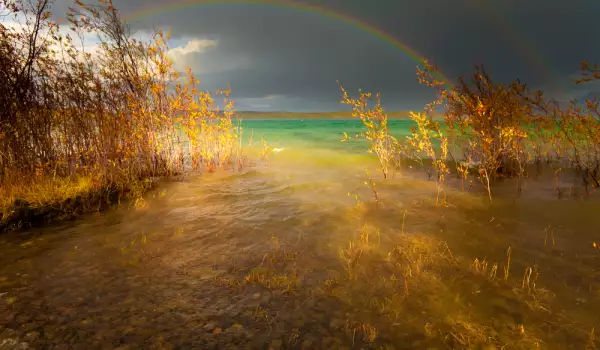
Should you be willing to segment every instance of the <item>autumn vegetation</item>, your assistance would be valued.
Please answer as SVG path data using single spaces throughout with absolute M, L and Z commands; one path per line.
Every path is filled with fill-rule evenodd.
M 247 150 L 241 145 L 241 126 L 236 121 L 228 89 L 210 94 L 202 90 L 190 69 L 183 75 L 175 69 L 169 55 L 168 34 L 155 30 L 148 40 L 142 40 L 129 30 L 110 0 L 99 0 L 91 6 L 76 0 L 63 20 L 53 20 L 50 0 L 28 1 L 0 0 L 0 208 L 3 214 L 1 227 L 36 220 L 46 221 L 57 212 L 77 212 L 95 209 L 124 195 L 138 199 L 152 184 L 151 178 L 180 174 L 186 169 L 204 169 L 210 171 L 230 166 L 243 167 L 247 162 Z M 446 203 L 446 179 L 453 173 L 460 179 L 462 189 L 470 176 L 479 179 L 492 202 L 494 184 L 501 178 L 516 178 L 516 193 L 522 192 L 525 179 L 543 166 L 552 170 L 557 195 L 563 196 L 562 179 L 568 173 L 576 173 L 588 194 L 600 186 L 600 109 L 595 99 L 563 106 L 517 80 L 510 84 L 496 84 L 481 65 L 469 79 L 461 78 L 452 86 L 435 78 L 435 67 L 427 64 L 416 73 L 420 82 L 436 90 L 438 98 L 420 112 L 409 114 L 416 124 L 411 136 L 401 141 L 390 134 L 387 114 L 376 97 L 365 91 L 353 99 L 342 86 L 342 103 L 352 106 L 352 116 L 360 119 L 366 127 L 364 132 L 354 137 L 369 139 L 371 152 L 377 156 L 384 178 L 392 177 L 405 159 L 427 160 L 429 177 L 436 177 L 438 205 Z M 598 67 L 583 63 L 580 84 L 600 78 Z M 84 45 L 84 38 L 94 36 L 98 43 L 93 49 Z M 444 114 L 442 124 L 435 118 L 440 111 Z M 263 140 L 263 151 L 268 148 Z
M 228 166 L 243 166 L 246 156 L 240 142 L 241 129 L 234 119 L 232 101 L 227 90 L 211 94 L 200 90 L 196 79 L 190 70 L 183 76 L 175 69 L 169 56 L 168 34 L 156 30 L 147 41 L 140 40 L 129 30 L 110 0 L 100 0 L 91 6 L 76 0 L 65 19 L 53 20 L 50 0 L 30 1 L 1 0 L 0 5 L 0 158 L 0 208 L 3 212 L 0 228 L 36 220 L 46 221 L 56 212 L 91 210 L 123 195 L 138 198 L 151 184 L 150 178 L 181 173 L 185 168 L 213 170 Z M 85 36 L 94 36 L 99 43 L 93 50 L 83 45 Z M 219 109 L 213 95 L 223 100 Z
M 438 187 L 438 203 L 445 203 L 444 189 L 446 176 L 454 169 L 454 173 L 460 180 L 464 191 L 464 181 L 473 176 L 481 181 L 491 202 L 493 198 L 493 187 L 500 179 L 515 178 L 517 194 L 522 192 L 524 180 L 532 174 L 539 174 L 542 168 L 551 169 L 555 189 L 558 196 L 563 196 L 562 178 L 572 173 L 588 195 L 600 186 L 600 113 L 598 101 L 594 97 L 584 101 L 572 101 L 567 105 L 563 105 L 552 99 L 545 97 L 543 91 L 532 91 L 518 79 L 510 84 L 495 83 L 483 66 L 477 66 L 470 79 L 462 77 L 452 86 L 435 78 L 436 67 L 426 63 L 424 69 L 418 68 L 417 75 L 419 82 L 436 90 L 438 99 L 427 105 L 422 112 L 411 112 L 411 118 L 416 124 L 407 140 L 398 140 L 389 134 L 386 114 L 380 104 L 379 97 L 373 100 L 371 93 L 359 91 L 359 97 L 353 98 L 342 88 L 342 103 L 352 106 L 353 116 L 361 119 L 366 131 L 354 137 L 368 139 L 372 145 L 370 151 L 378 156 L 384 176 L 399 169 L 399 159 L 427 160 L 435 174 Z M 600 79 L 599 68 L 584 62 L 581 67 L 582 77 L 574 83 L 580 84 Z M 442 124 L 433 117 L 434 113 L 443 113 Z
M 517 201 L 513 197 L 530 190 L 536 196 L 553 187 L 557 197 L 587 198 L 599 188 L 600 110 L 595 98 L 562 104 L 518 81 L 507 84 L 496 83 L 483 66 L 476 66 L 473 76 L 460 78 L 453 84 L 436 79 L 435 67 L 427 64 L 417 71 L 418 81 L 435 90 L 438 98 L 418 112 L 410 112 L 413 126 L 409 135 L 401 139 L 392 135 L 378 95 L 360 91 L 354 98 L 341 86 L 341 103 L 352 106 L 353 117 L 362 121 L 363 131 L 353 136 L 344 135 L 343 142 L 353 138 L 367 140 L 370 152 L 378 157 L 383 179 L 375 181 L 368 172 L 365 184 L 373 193 L 371 203 L 357 199 L 356 212 L 362 226 L 340 250 L 340 259 L 348 277 L 335 283 L 344 285 L 331 293 L 349 304 L 387 317 L 380 325 L 365 316 L 364 325 L 373 325 L 383 332 L 392 324 L 422 325 L 428 339 L 439 337 L 441 347 L 457 349 L 493 348 L 538 349 L 557 344 L 551 335 L 557 333 L 570 334 L 569 343 L 580 342 L 579 348 L 597 349 L 596 325 L 560 320 L 553 332 L 537 327 L 574 309 L 566 301 L 580 290 L 569 286 L 554 272 L 568 264 L 567 275 L 577 270 L 571 263 L 586 254 L 592 262 L 579 265 L 591 272 L 582 274 L 592 299 L 592 276 L 597 273 L 597 242 L 591 213 L 580 209 L 596 203 L 551 200 Z M 436 183 L 436 198 L 413 199 L 407 182 L 388 180 L 397 172 L 409 172 L 411 168 L 418 169 L 407 177 L 410 183 L 426 183 L 415 179 L 426 176 Z M 527 317 L 498 321 L 501 310 L 494 307 L 496 295 L 503 295 L 520 300 L 518 309 L 528 313 Z M 554 226 L 572 226 L 560 211 L 572 213 L 583 211 L 580 227 L 564 234 L 565 243 L 560 248 L 555 245 Z M 582 63 L 580 84 L 600 79 L 600 67 Z M 405 232 L 406 211 L 413 211 L 417 223 L 410 235 Z M 542 231 L 541 249 L 533 243 Z M 498 217 L 514 224 L 498 224 Z M 411 348 L 427 348 L 425 344 L 415 344 Z M 393 241 L 391 249 L 380 243 Z M 453 310 L 463 297 L 466 303 Z M 539 207 L 530 212 L 525 206 Z M 587 311 L 598 306 L 587 304 Z M 461 190 L 476 193 L 462 195 Z M 436 118 L 441 111 L 444 120 Z M 465 228 L 479 220 L 475 227 Z

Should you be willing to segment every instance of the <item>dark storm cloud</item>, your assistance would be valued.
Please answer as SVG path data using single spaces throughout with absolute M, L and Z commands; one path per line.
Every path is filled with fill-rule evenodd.
M 264 4 L 212 4 L 140 18 L 129 18 L 133 30 L 151 30 L 155 28 L 170 28 L 174 36 L 174 44 L 184 46 L 190 40 L 211 40 L 216 45 L 178 57 L 178 65 L 192 67 L 198 74 L 204 88 L 213 89 L 231 84 L 238 99 L 266 109 L 301 109 L 303 104 L 311 109 L 338 109 L 339 91 L 335 81 L 339 80 L 352 91 L 358 88 L 382 92 L 383 103 L 391 109 L 418 108 L 434 96 L 431 91 L 418 85 L 415 75 L 416 62 L 406 54 L 377 37 L 357 27 L 318 14 Z M 582 90 L 573 89 L 568 81 L 582 59 L 600 61 L 600 46 L 592 42 L 600 35 L 600 26 L 594 25 L 600 2 L 591 0 L 552 1 L 534 0 L 521 1 L 513 0 L 349 0 L 307 1 L 311 4 L 349 15 L 383 30 L 428 57 L 452 78 L 472 71 L 473 64 L 483 62 L 497 80 L 506 81 L 519 77 L 533 87 L 544 87 L 567 95 L 580 94 Z M 113 0 L 124 15 L 165 3 L 158 0 Z M 59 14 L 69 0 L 59 0 L 55 7 Z

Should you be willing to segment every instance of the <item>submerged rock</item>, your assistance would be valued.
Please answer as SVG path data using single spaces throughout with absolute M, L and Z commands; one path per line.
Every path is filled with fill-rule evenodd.
M 226 331 L 226 332 L 238 335 L 240 335 L 244 334 L 244 327 L 240 324 L 236 324 L 238 323 L 234 324 L 229 328 Z
M 217 323 L 213 321 L 206 324 L 203 328 L 206 332 L 211 332 L 216 329 L 218 324 Z
M 28 343 L 20 340 L 15 331 L 8 329 L 4 329 L 0 328 L 0 350 L 21 350 L 32 349 Z
M 264 294 L 261 298 L 261 304 L 264 305 L 269 304 L 271 300 L 271 296 L 268 294 Z
M 282 345 L 283 345 L 283 341 L 280 339 L 276 339 L 272 341 L 271 341 L 269 349 L 272 350 L 277 350 L 281 349 Z
M 18 340 L 10 338 L 0 340 L 0 350 L 23 350 L 32 349 L 29 345 L 28 343 L 18 341 Z
M 340 319 L 335 318 L 331 320 L 329 326 L 331 330 L 336 330 L 342 327 L 344 323 L 344 321 Z
M 309 336 L 302 342 L 301 347 L 302 350 L 306 350 L 311 349 L 313 344 L 314 344 L 314 338 L 310 336 Z

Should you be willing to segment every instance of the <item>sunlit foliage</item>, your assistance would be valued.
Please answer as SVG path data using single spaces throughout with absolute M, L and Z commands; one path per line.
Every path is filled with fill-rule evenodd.
M 354 116 L 360 118 L 367 127 L 367 138 L 372 141 L 372 150 L 389 150 L 376 152 L 387 174 L 387 159 L 413 158 L 420 160 L 422 156 L 429 159 L 437 175 L 438 187 L 438 200 L 444 178 L 453 167 L 462 179 L 462 186 L 471 173 L 478 177 L 486 188 L 491 203 L 493 183 L 500 178 L 513 177 L 517 179 L 517 192 L 522 193 L 524 181 L 532 165 L 536 165 L 539 172 L 543 162 L 550 165 L 554 173 L 557 192 L 561 196 L 559 176 L 566 168 L 573 168 L 579 172 L 587 193 L 599 187 L 600 155 L 600 115 L 599 104 L 594 96 L 583 102 L 573 101 L 567 105 L 562 105 L 554 100 L 546 98 L 541 91 L 532 91 L 518 79 L 508 85 L 494 82 L 483 66 L 477 66 L 470 79 L 460 77 L 454 86 L 435 78 L 436 67 L 425 62 L 425 68 L 416 70 L 419 82 L 436 90 L 438 99 L 427 105 L 422 113 L 411 113 L 411 118 L 416 124 L 406 142 L 399 142 L 393 138 L 393 147 L 381 146 L 389 133 L 386 116 L 377 99 L 374 109 L 369 109 L 367 102 L 371 95 L 362 91 L 359 99 L 350 99 L 342 88 L 343 103 L 353 105 Z M 576 82 L 583 83 L 600 79 L 598 66 L 584 62 L 581 67 L 583 77 Z M 440 108 L 443 113 L 443 123 L 435 122 L 430 116 Z
M 437 195 L 436 204 L 439 204 L 440 199 L 440 195 L 443 191 L 443 185 L 446 177 L 449 173 L 449 169 L 447 165 L 448 155 L 448 138 L 441 129 L 439 122 L 433 120 L 426 110 L 424 113 L 417 113 L 411 112 L 411 118 L 417 125 L 411 132 L 411 136 L 407 137 L 408 142 L 414 151 L 418 154 L 422 153 L 431 160 L 436 173 L 438 193 Z M 443 203 L 445 204 L 446 198 L 444 193 Z
M 89 4 L 76 0 L 64 20 L 59 23 L 51 19 L 51 0 L 17 1 L 2 0 L 3 20 L 0 24 L 0 192 L 9 197 L 18 195 L 18 186 L 41 182 L 48 178 L 74 178 L 91 176 L 96 187 L 118 182 L 125 185 L 144 177 L 179 173 L 186 167 L 213 170 L 235 163 L 241 167 L 240 128 L 234 123 L 233 102 L 229 97 L 229 90 L 216 93 L 223 97 L 224 111 L 219 110 L 211 94 L 198 90 L 198 82 L 190 70 L 184 78 L 175 70 L 168 54 L 168 34 L 156 30 L 148 41 L 139 40 L 131 33 L 110 0 L 102 0 Z M 98 44 L 93 51 L 83 45 L 85 36 L 96 36 Z M 8 23 L 21 23 L 14 27 Z
M 384 178 L 389 177 L 390 167 L 394 170 L 396 166 L 397 154 L 399 150 L 399 144 L 397 139 L 389 133 L 388 119 L 380 103 L 380 97 L 378 93 L 372 102 L 372 94 L 368 92 L 359 91 L 359 98 L 352 98 L 340 84 L 342 94 L 341 103 L 352 107 L 352 116 L 361 120 L 366 130 L 354 136 L 356 138 L 362 138 L 367 140 L 370 144 L 369 153 L 374 153 L 378 157 Z M 341 141 L 345 141 L 350 138 L 345 133 L 345 138 Z

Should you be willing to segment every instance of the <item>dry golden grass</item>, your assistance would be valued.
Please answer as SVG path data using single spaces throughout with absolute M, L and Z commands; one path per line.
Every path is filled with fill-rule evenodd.
M 298 253 L 294 251 L 290 251 L 287 247 L 281 245 L 277 237 L 272 237 L 269 239 L 270 251 L 263 255 L 260 265 L 250 269 L 243 279 L 245 283 L 258 284 L 272 290 L 280 290 L 286 293 L 294 293 L 299 289 L 298 280 L 298 269 L 297 265 Z
M 254 268 L 244 277 L 244 281 L 251 284 L 258 284 L 272 290 L 281 290 L 288 293 L 293 293 L 298 289 L 297 282 L 296 273 L 289 273 L 279 274 L 276 269 L 263 267 L 257 267 L 259 268 Z
M 17 199 L 23 200 L 33 207 L 54 203 L 59 203 L 69 199 L 96 191 L 100 188 L 98 180 L 90 176 L 79 176 L 71 178 L 47 178 L 29 183 L 23 183 L 13 182 L 9 185 L 4 185 L 0 186 L 0 209 L 4 210 L 10 208 Z

